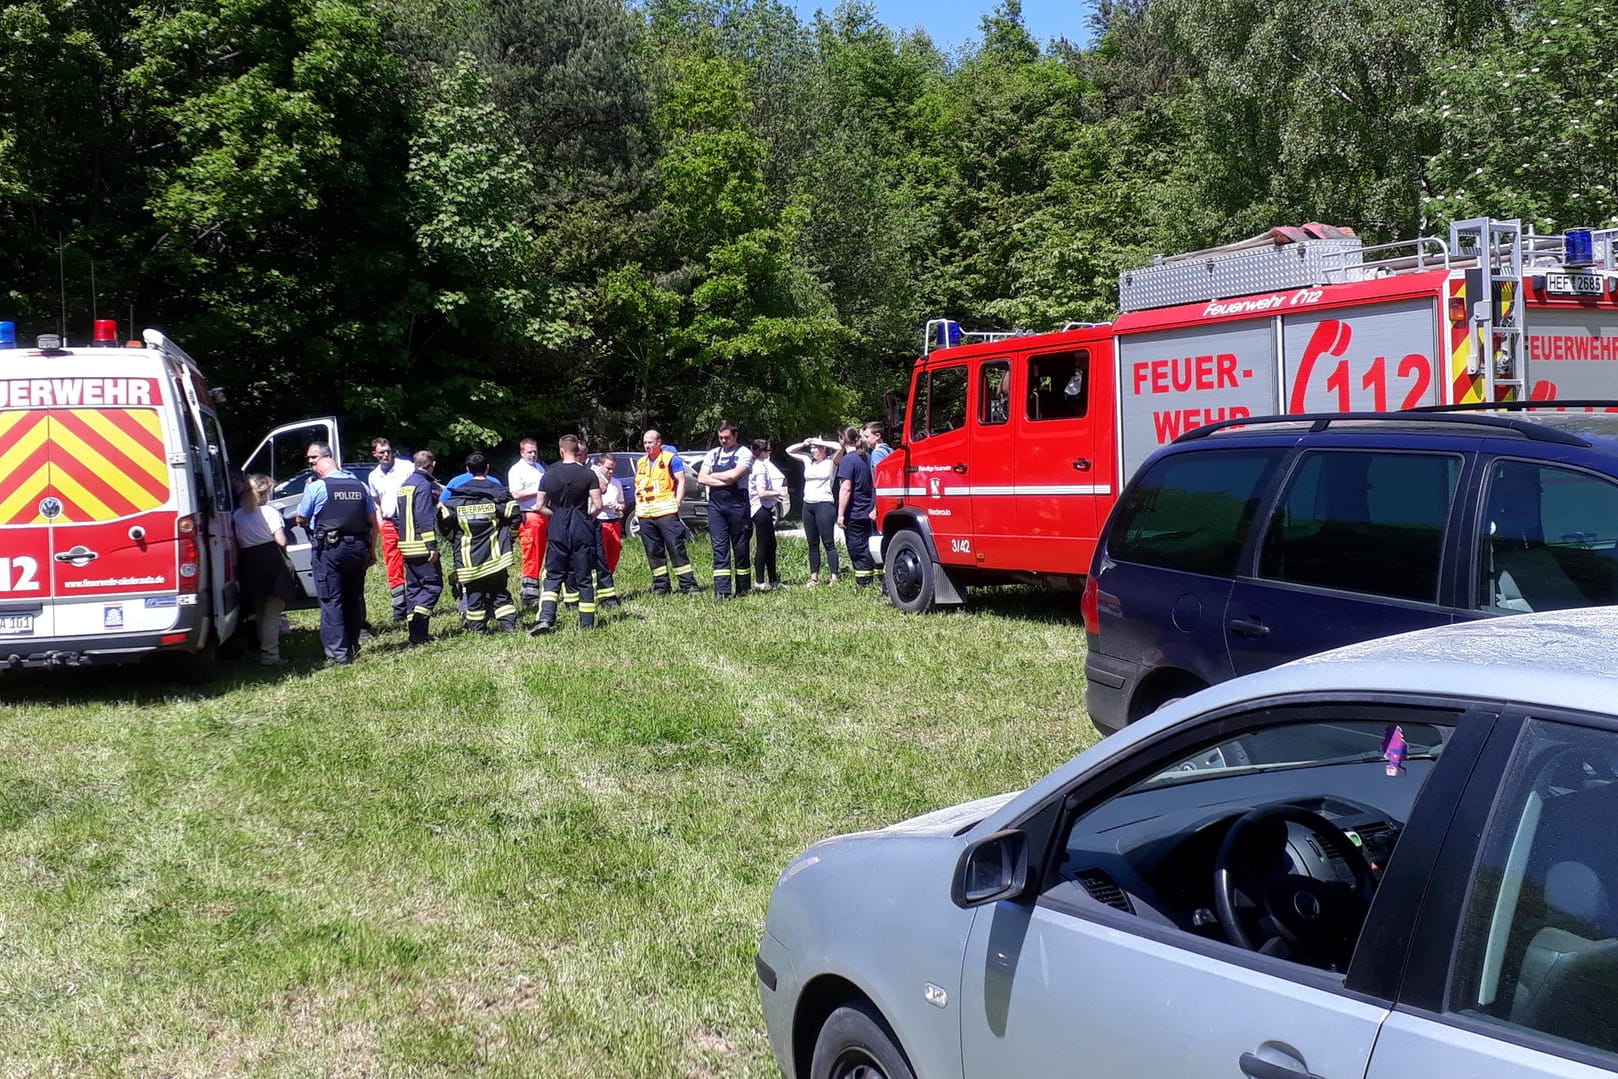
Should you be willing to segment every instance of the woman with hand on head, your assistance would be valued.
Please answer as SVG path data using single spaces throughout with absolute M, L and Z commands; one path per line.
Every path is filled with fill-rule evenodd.
M 833 455 L 840 451 L 839 444 L 820 437 L 812 436 L 787 448 L 786 453 L 800 462 L 804 470 L 803 520 L 809 548 L 809 587 L 820 584 L 821 550 L 825 552 L 829 574 L 828 583 L 836 583 L 839 565 L 835 534 L 836 507 L 833 481 L 836 473 L 836 461 Z

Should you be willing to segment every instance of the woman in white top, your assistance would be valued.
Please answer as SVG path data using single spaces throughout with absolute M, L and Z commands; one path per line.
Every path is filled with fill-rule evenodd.
M 600 525 L 604 559 L 608 573 L 615 573 L 620 559 L 623 543 L 623 514 L 625 502 L 622 487 L 612 478 L 616 462 L 610 453 L 601 453 L 594 458 L 593 465 L 602 486 L 602 510 L 597 519 Z
M 281 613 L 297 594 L 284 551 L 287 543 L 283 518 L 277 510 L 263 503 L 271 488 L 268 476 L 252 475 L 242 493 L 238 509 L 233 514 L 233 523 L 239 550 L 238 575 L 245 605 L 254 611 L 257 619 L 261 665 L 273 668 L 285 665 L 279 653 Z
M 783 514 L 790 505 L 784 475 L 770 460 L 771 441 L 760 438 L 752 443 L 753 464 L 748 477 L 749 508 L 755 542 L 753 586 L 758 592 L 781 586 L 776 554 L 775 522 L 778 503 Z
M 803 519 L 809 547 L 809 586 L 820 584 L 821 547 L 825 550 L 829 574 L 828 583 L 836 583 L 839 566 L 835 533 L 836 507 L 834 489 L 836 462 L 833 456 L 841 448 L 838 443 L 819 437 L 810 437 L 787 448 L 788 455 L 800 461 L 804 469 Z

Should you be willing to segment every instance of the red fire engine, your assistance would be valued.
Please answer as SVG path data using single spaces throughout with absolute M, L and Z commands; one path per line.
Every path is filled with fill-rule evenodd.
M 1618 398 L 1618 230 L 1574 230 L 1559 236 L 1525 234 L 1517 221 L 1479 219 L 1452 224 L 1449 237 L 1367 246 L 1351 232 L 1322 225 L 1280 229 L 1238 244 L 1166 258 L 1120 276 L 1121 315 L 1109 325 L 1072 324 L 1055 333 L 964 333 L 948 319 L 929 321 L 902 415 L 889 416 L 895 450 L 875 470 L 887 588 L 899 609 L 914 612 L 961 602 L 967 585 L 1031 582 L 1059 588 L 1080 588 L 1101 526 L 1124 482 L 1155 448 L 1202 424 L 1224 419 L 1284 413 L 1386 410 L 1524 399 Z

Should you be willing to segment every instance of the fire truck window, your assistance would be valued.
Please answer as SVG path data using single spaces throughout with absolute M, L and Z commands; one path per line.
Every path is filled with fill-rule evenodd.
M 1445 527 L 1461 471 L 1461 458 L 1449 455 L 1397 453 L 1382 451 L 1324 451 L 1304 455 L 1268 525 L 1259 564 L 1259 576 L 1268 579 L 1432 603 L 1437 601 Z
M 1080 351 L 1031 357 L 1028 362 L 1028 378 L 1027 419 L 1037 421 L 1083 418 L 1087 413 L 1089 353 Z
M 978 421 L 980 425 L 999 425 L 1009 422 L 1009 393 L 1010 361 L 992 361 L 981 366 Z
M 916 408 L 912 409 L 911 441 L 917 441 L 963 427 L 967 416 L 967 370 L 963 365 L 931 371 L 923 400 L 918 399 Z
M 1490 469 L 1479 550 L 1477 606 L 1496 613 L 1552 610 L 1618 603 L 1618 487 L 1605 478 L 1573 470 L 1514 460 L 1497 460 Z
M 1129 486 L 1107 541 L 1109 557 L 1117 560 L 1188 572 L 1228 577 L 1233 575 L 1267 480 L 1285 451 L 1277 450 L 1184 453 L 1162 459 Z

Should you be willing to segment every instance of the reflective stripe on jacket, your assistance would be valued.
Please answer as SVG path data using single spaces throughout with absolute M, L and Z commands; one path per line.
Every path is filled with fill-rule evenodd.
M 646 457 L 637 462 L 635 474 L 636 503 L 635 511 L 638 516 L 649 518 L 669 515 L 678 512 L 677 482 L 671 469 L 674 453 L 664 448 L 656 458 Z

